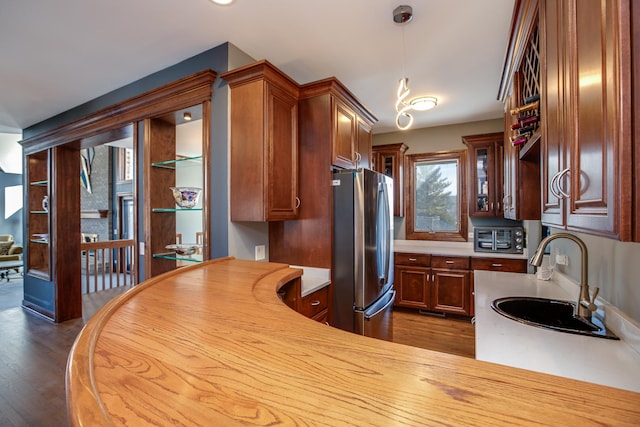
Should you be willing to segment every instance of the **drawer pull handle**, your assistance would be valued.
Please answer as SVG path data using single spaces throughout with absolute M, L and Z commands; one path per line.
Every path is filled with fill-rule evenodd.
M 454 261 L 450 260 L 446 260 L 445 263 L 448 264 L 454 264 Z
M 418 260 L 415 258 L 409 258 L 409 261 L 413 261 L 411 262 L 416 261 Z
M 497 268 L 502 267 L 502 264 L 497 263 L 493 263 L 492 266 L 492 267 L 496 267 Z
M 311 306 L 316 306 L 320 305 L 320 301 L 316 300 L 311 302 Z

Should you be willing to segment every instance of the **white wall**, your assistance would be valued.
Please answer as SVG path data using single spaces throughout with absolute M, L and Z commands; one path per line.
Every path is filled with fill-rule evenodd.
M 588 249 L 588 283 L 592 293 L 595 286 L 600 288 L 599 296 L 613 305 L 640 324 L 640 243 L 619 242 L 619 241 L 581 233 L 572 233 L 584 241 Z M 561 254 L 569 254 L 569 266 L 556 266 L 556 269 L 572 278 L 578 284 L 581 272 L 580 251 L 575 243 L 564 239 L 557 239 L 550 243 L 552 248 L 558 248 Z M 563 230 L 552 229 L 552 233 Z
M 239 259 L 255 259 L 255 246 L 260 245 L 265 245 L 266 249 L 266 260 L 268 260 L 268 222 L 231 222 L 230 216 L 227 219 L 229 224 L 228 245 L 228 254 Z M 233 45 L 229 43 L 229 70 L 237 68 L 241 66 L 255 62 L 255 60 L 245 53 Z M 227 156 L 230 160 L 230 151 Z M 227 182 L 231 182 L 229 176 Z M 229 123 L 229 129 L 232 129 Z M 230 149 L 230 142 L 228 146 Z

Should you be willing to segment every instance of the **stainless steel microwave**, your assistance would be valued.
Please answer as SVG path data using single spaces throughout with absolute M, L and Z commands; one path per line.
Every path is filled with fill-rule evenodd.
M 485 252 L 506 253 L 519 254 L 523 253 L 524 243 L 524 231 L 522 227 L 476 227 L 474 230 L 474 251 L 479 252 Z

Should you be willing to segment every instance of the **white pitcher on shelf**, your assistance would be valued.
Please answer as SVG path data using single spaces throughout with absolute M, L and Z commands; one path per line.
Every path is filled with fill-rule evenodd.
M 44 211 L 48 212 L 48 195 L 45 195 L 43 198 L 42 203 L 42 207 Z

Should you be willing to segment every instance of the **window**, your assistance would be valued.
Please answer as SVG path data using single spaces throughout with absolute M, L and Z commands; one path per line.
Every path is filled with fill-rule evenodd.
M 467 210 L 465 188 L 465 151 L 453 151 L 449 152 L 415 154 L 407 156 L 407 170 L 406 183 L 408 191 L 407 199 L 406 238 L 416 240 L 467 241 Z
M 133 156 L 133 149 L 123 147 L 119 147 L 117 150 L 118 179 L 118 182 L 124 182 L 131 181 L 133 178 L 134 165 Z

